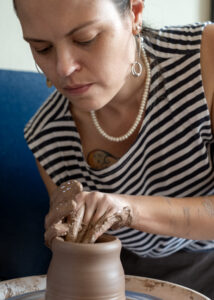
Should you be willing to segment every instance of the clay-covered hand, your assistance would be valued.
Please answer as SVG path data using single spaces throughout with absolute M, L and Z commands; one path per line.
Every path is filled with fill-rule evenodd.
M 132 209 L 127 196 L 123 195 L 100 193 L 102 192 L 84 192 L 80 182 L 72 180 L 64 183 L 57 188 L 51 196 L 50 203 L 50 209 L 45 219 L 45 241 L 47 246 L 51 248 L 51 242 L 56 237 L 64 238 L 67 241 L 86 243 L 93 243 L 104 233 L 111 228 L 116 229 L 125 226 L 131 226 L 132 220 Z
M 67 240 L 75 242 L 77 238 L 78 233 L 81 229 L 82 220 L 84 215 L 84 206 L 81 206 L 78 210 L 75 200 L 76 195 L 83 190 L 82 184 L 75 180 L 70 180 L 60 185 L 53 193 L 50 198 L 50 209 L 45 219 L 45 230 L 46 228 L 45 237 L 46 246 L 51 247 L 51 241 L 56 237 L 63 237 Z
M 76 210 L 79 211 L 84 206 L 84 216 L 82 222 L 81 231 L 78 233 L 77 242 L 88 243 L 93 243 L 104 233 L 111 228 L 115 229 L 126 226 L 130 227 L 132 223 L 132 208 L 130 204 L 129 197 L 124 195 L 102 193 L 100 192 L 85 192 L 83 191 L 77 195 L 75 199 L 76 203 Z

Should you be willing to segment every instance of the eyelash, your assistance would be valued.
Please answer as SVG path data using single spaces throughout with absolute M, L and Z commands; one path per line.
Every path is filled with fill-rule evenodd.
M 52 46 L 39 50 L 35 50 L 37 49 L 34 50 L 39 54 L 44 54 L 44 55 L 48 53 L 50 51 L 51 47 Z
M 96 37 L 95 35 L 95 37 L 87 41 L 79 42 L 81 41 L 75 41 L 75 43 L 81 46 L 88 46 L 95 41 Z M 52 46 L 39 50 L 34 49 L 36 50 L 35 51 L 39 54 L 45 55 L 46 54 L 51 50 Z
M 96 37 L 96 36 L 91 39 L 86 41 L 80 42 L 82 41 L 75 41 L 75 43 L 80 45 L 83 46 L 87 46 L 91 44 L 91 43 L 95 41 Z

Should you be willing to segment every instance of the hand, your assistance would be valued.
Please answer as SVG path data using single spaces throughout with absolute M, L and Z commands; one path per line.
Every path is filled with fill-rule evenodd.
M 75 242 L 79 231 L 80 231 L 81 222 L 84 214 L 84 207 L 77 211 L 76 207 L 77 205 L 74 200 L 76 195 L 83 190 L 82 184 L 77 181 L 73 180 L 62 184 L 54 191 L 50 198 L 50 209 L 45 219 L 45 230 L 46 228 L 45 237 L 46 246 L 51 247 L 51 243 L 54 237 L 65 237 L 65 239 Z
M 129 201 L 127 196 L 123 195 L 100 193 L 102 192 L 81 192 L 75 197 L 77 211 L 84 207 L 84 216 L 82 220 L 82 226 L 77 238 L 77 242 L 88 243 L 93 243 L 104 233 L 111 228 L 116 229 L 125 226 L 131 226 L 132 222 L 132 209 Z
M 46 243 L 50 248 L 52 239 L 56 237 L 65 237 L 66 240 L 76 242 L 89 243 L 93 243 L 105 232 L 112 227 L 117 228 L 124 226 L 130 226 L 132 221 L 132 210 L 127 196 L 112 194 L 106 194 L 99 192 L 84 192 L 81 184 L 76 181 L 69 181 L 58 187 L 51 197 L 51 201 L 50 210 L 45 220 L 45 229 L 46 227 L 45 239 Z

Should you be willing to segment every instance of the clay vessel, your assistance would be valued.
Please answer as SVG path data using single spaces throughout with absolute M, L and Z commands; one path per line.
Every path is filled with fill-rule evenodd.
M 108 235 L 104 235 L 94 244 L 89 244 L 66 242 L 57 238 L 53 241 L 52 250 L 53 254 L 51 262 L 48 269 L 47 278 L 46 300 L 125 300 L 125 278 L 124 273 L 120 259 L 121 243 L 117 238 Z

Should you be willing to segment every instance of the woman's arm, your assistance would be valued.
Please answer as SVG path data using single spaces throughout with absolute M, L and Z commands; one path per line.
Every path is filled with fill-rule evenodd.
M 214 133 L 214 24 L 210 25 L 208 25 L 204 30 L 202 37 L 201 54 L 201 63 L 202 77 L 205 94 L 207 101 L 208 107 L 210 114 L 212 125 L 213 135 Z
M 148 196 L 150 197 L 142 196 L 133 196 L 133 199 L 129 198 L 132 202 L 133 216 L 133 220 L 132 227 L 139 230 L 151 233 L 190 239 L 197 239 L 201 240 L 214 239 L 214 196 L 186 198 L 175 198 Z
M 37 159 L 36 162 L 36 163 L 41 177 L 45 185 L 48 192 L 49 196 L 50 197 L 56 189 L 57 187 L 48 175 L 44 169 L 41 165 Z
M 125 208 L 130 212 L 129 225 L 131 228 L 150 233 L 193 239 L 205 240 L 210 239 L 214 239 L 214 196 L 197 197 L 187 198 L 173 198 L 158 196 L 137 196 L 129 195 L 109 194 L 98 192 L 81 192 L 73 199 L 77 204 L 75 208 L 77 212 L 84 206 L 85 213 L 82 219 L 82 223 L 88 227 L 88 235 L 92 241 L 102 234 L 112 226 L 111 220 L 114 220 L 114 216 Z M 39 163 L 37 163 L 42 177 L 50 195 L 56 194 L 57 187 L 53 183 Z M 56 223 L 58 227 L 54 227 L 54 232 L 51 233 L 51 239 L 55 236 L 61 236 L 66 234 L 67 229 L 58 224 L 58 218 L 56 221 L 52 220 L 52 224 L 48 224 L 47 229 Z M 68 206 L 68 210 L 64 212 L 64 217 L 68 216 L 71 212 L 71 207 Z M 100 222 L 100 218 L 106 224 L 104 227 Z M 57 213 L 54 211 L 50 211 L 49 216 Z

